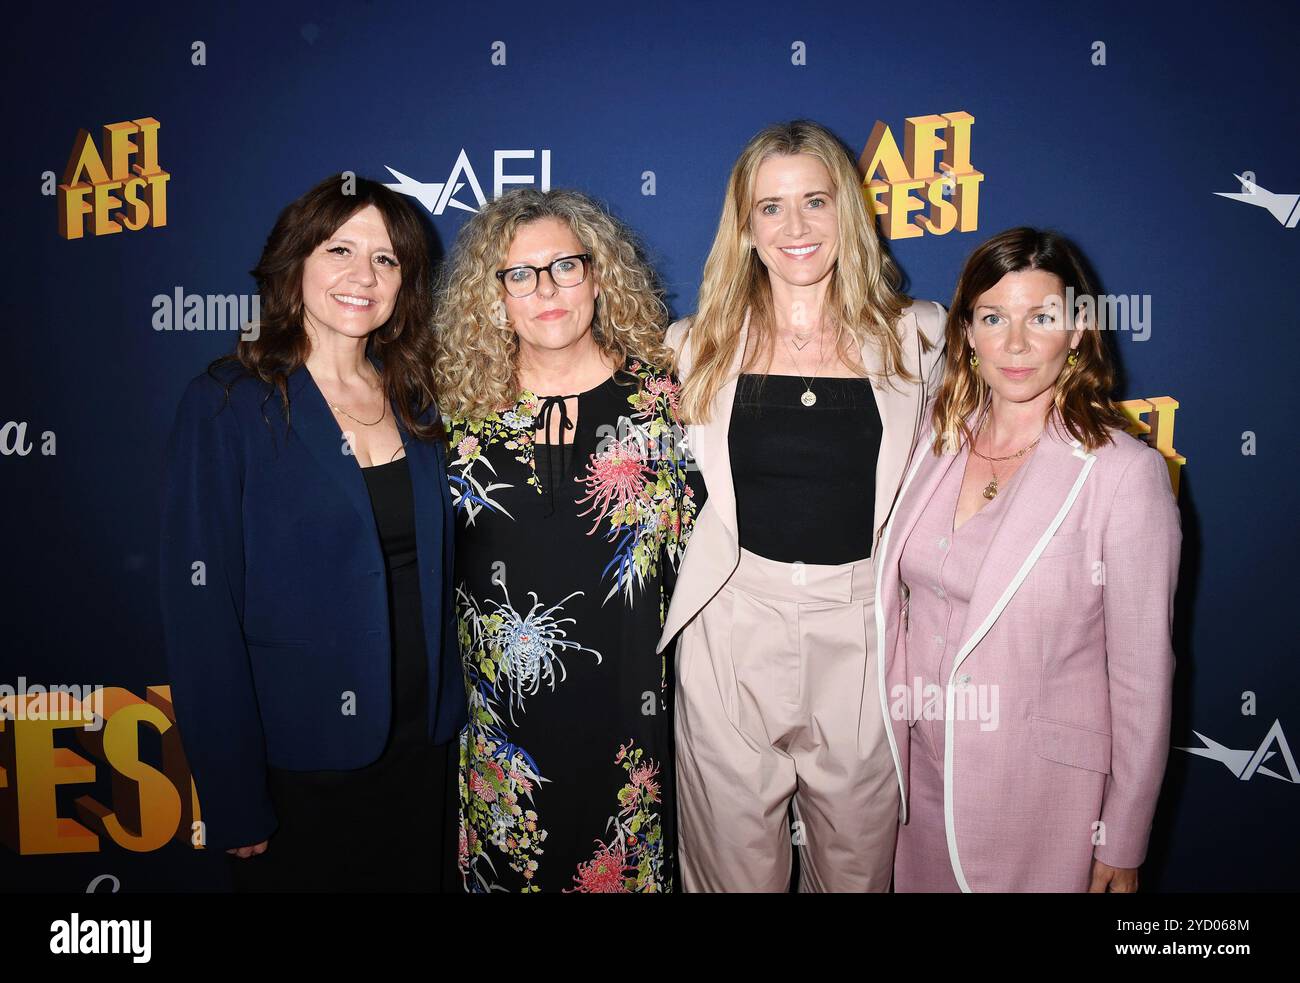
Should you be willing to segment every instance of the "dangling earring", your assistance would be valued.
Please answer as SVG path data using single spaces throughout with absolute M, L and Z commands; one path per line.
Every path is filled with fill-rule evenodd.
M 972 370 L 976 370 L 980 363 L 979 357 L 972 351 L 969 357 L 969 363 Z
M 1077 364 L 1079 357 L 1079 349 L 1072 349 L 1067 358 L 1067 363 L 1069 366 L 1073 366 Z

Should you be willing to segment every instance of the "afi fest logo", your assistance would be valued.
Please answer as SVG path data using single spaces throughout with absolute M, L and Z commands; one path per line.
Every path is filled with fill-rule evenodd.
M 902 153 L 888 125 L 877 120 L 859 161 L 863 192 L 876 215 L 881 217 L 881 233 L 891 240 L 918 237 L 927 232 L 941 236 L 955 229 L 963 233 L 978 229 L 979 184 L 985 176 L 971 166 L 971 133 L 975 119 L 968 112 L 958 112 L 912 117 L 904 119 L 904 143 Z M 913 222 L 910 214 L 926 208 Z
M 463 147 L 446 181 L 439 183 L 425 183 L 408 176 L 391 167 L 385 167 L 397 180 L 384 186 L 416 199 L 433 215 L 442 215 L 449 206 L 473 213 L 487 202 L 481 185 Z M 551 186 L 551 150 L 545 149 L 538 151 L 522 149 L 518 150 L 496 150 L 493 155 L 493 199 L 499 197 L 507 185 L 536 185 L 543 191 L 549 191 Z M 514 173 L 506 174 L 506 161 L 535 159 L 540 152 L 540 175 Z M 455 197 L 467 184 L 475 199 L 474 206 Z
M 1240 750 L 1227 747 L 1193 730 L 1203 747 L 1176 748 L 1196 755 L 1219 761 L 1240 780 L 1247 781 L 1259 774 L 1295 784 L 1300 783 L 1300 774 L 1279 720 L 1275 720 L 1272 726 L 1257 748 Z M 1284 775 L 1265 766 L 1264 763 L 1275 757 L 1279 752 L 1288 774 Z M 1270 750 L 1276 744 L 1277 751 Z
M 160 168 L 158 156 L 159 121 L 151 117 L 137 119 L 103 126 L 102 154 L 88 130 L 79 130 L 61 183 L 57 187 L 59 234 L 66 239 L 82 239 L 88 223 L 92 237 L 167 225 L 167 184 L 171 175 Z M 53 172 L 46 172 L 46 182 L 53 182 Z
M 1241 184 L 1242 192 L 1214 192 L 1215 195 L 1257 206 L 1267 209 L 1279 223 L 1288 228 L 1293 228 L 1300 224 L 1300 194 L 1279 194 L 1271 192 L 1257 184 L 1253 172 L 1247 171 L 1240 175 L 1234 175 Z

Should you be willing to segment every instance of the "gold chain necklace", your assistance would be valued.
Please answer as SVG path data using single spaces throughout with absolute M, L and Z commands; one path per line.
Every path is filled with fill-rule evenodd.
M 383 387 L 380 385 L 380 418 L 372 423 L 365 423 L 365 420 L 358 420 L 337 403 L 329 403 L 328 398 L 324 401 L 329 404 L 329 408 L 336 413 L 342 413 L 349 420 L 354 420 L 362 426 L 372 426 L 383 423 L 383 417 L 389 415 L 389 400 L 383 396 Z
M 992 500 L 999 491 L 999 480 L 992 462 L 999 461 L 1005 461 L 1020 458 L 1038 444 L 1042 437 L 1042 433 L 1031 443 L 1013 454 L 1000 457 L 991 457 L 980 453 L 975 447 L 976 442 L 972 441 L 971 450 L 975 455 L 989 462 L 990 470 L 993 476 L 991 481 L 987 483 L 983 491 L 983 497 L 987 500 Z M 986 417 L 985 425 L 981 425 L 981 434 L 987 422 Z
M 383 402 L 383 409 L 380 413 L 380 418 L 372 423 L 365 423 L 365 420 L 358 420 L 343 408 L 331 402 L 328 407 L 336 413 L 342 413 L 349 420 L 355 420 L 362 426 L 372 426 L 383 423 L 383 417 L 389 415 L 389 400 L 384 399 Z
M 816 403 L 817 395 L 812 391 L 809 379 L 804 377 L 788 335 L 783 337 L 791 351 L 791 357 L 799 376 L 805 387 L 805 391 L 800 398 L 801 403 L 806 407 L 811 407 Z M 821 342 L 821 334 L 819 330 L 818 339 L 818 362 L 814 370 L 812 378 L 816 378 L 816 372 L 821 366 L 824 360 L 824 355 Z M 810 342 L 805 342 L 805 347 Z

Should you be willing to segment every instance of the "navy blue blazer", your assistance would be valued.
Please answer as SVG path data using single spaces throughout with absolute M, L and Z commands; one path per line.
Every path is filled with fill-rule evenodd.
M 256 844 L 268 838 L 277 825 L 267 786 L 267 765 L 294 770 L 353 769 L 372 763 L 386 746 L 390 728 L 392 662 L 386 566 L 364 476 L 320 390 L 304 366 L 288 378 L 290 417 L 287 433 L 279 393 L 233 364 L 218 371 L 223 383 L 238 377 L 226 406 L 225 389 L 204 372 L 184 392 L 167 449 L 161 536 L 161 603 L 167 665 L 182 740 L 200 798 L 207 846 L 222 849 Z M 412 479 L 428 672 L 429 740 L 438 744 L 454 737 L 465 721 L 466 707 L 450 593 L 454 519 L 441 444 L 412 439 L 394 408 Z

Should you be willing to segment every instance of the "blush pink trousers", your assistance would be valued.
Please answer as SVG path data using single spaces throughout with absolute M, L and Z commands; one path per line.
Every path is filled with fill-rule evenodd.
M 676 718 L 679 856 L 683 888 L 689 892 L 784 892 L 789 888 L 792 844 L 800 847 L 801 892 L 883 892 L 889 889 L 899 814 L 898 785 L 879 698 L 873 606 L 874 574 L 870 558 L 843 565 L 789 564 L 766 559 L 742 550 L 739 566 L 722 589 L 682 631 L 676 651 L 677 693 Z M 793 803 L 794 823 L 786 816 Z

